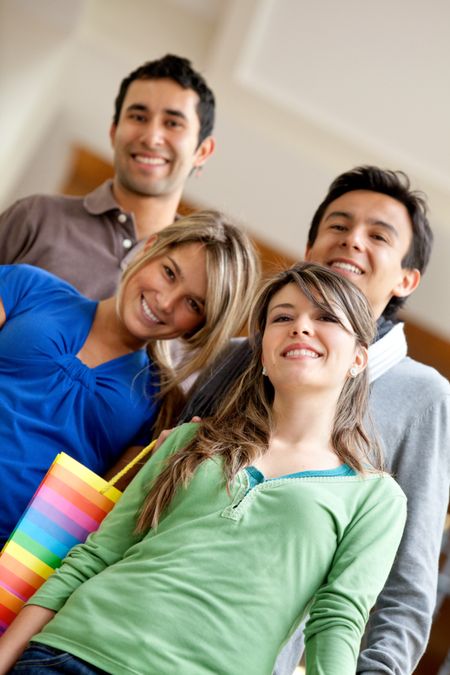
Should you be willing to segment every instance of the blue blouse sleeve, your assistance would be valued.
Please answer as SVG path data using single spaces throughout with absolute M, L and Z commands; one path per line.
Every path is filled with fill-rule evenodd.
M 59 288 L 76 293 L 76 291 L 70 285 L 47 272 L 31 265 L 23 264 L 15 265 L 0 265 L 0 295 L 5 311 L 7 320 L 16 314 L 20 313 L 34 307 L 37 300 L 50 290 Z

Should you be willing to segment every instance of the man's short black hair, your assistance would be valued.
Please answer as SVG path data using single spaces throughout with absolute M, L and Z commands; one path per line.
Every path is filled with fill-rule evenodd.
M 386 170 L 373 166 L 366 165 L 357 167 L 338 176 L 331 184 L 326 196 L 314 214 L 308 234 L 308 246 L 312 246 L 316 239 L 320 223 L 329 204 L 348 192 L 359 190 L 366 190 L 384 194 L 394 198 L 405 206 L 410 217 L 412 229 L 412 237 L 411 244 L 401 263 L 403 269 L 418 269 L 422 274 L 426 269 L 430 258 L 433 241 L 433 236 L 427 216 L 427 206 L 425 196 L 422 192 L 412 190 L 408 176 L 402 171 Z M 398 310 L 405 302 L 407 298 L 392 297 L 382 314 L 387 318 L 394 316 Z
M 114 124 L 118 124 L 123 103 L 129 86 L 134 80 L 157 79 L 171 79 L 186 89 L 192 89 L 197 93 L 199 100 L 197 111 L 200 123 L 199 144 L 212 133 L 214 125 L 215 109 L 215 99 L 213 93 L 202 76 L 192 68 L 191 63 L 188 59 L 171 54 L 167 54 L 160 59 L 147 62 L 130 73 L 121 83 L 115 102 L 115 109 L 113 119 Z

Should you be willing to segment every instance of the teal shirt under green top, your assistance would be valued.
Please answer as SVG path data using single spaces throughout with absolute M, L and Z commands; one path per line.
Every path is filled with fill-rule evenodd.
M 74 548 L 62 566 L 29 602 L 59 612 L 34 640 L 69 652 L 114 675 L 241 675 L 271 675 L 277 653 L 308 611 L 306 634 L 307 675 L 349 675 L 355 671 L 360 641 L 368 613 L 384 583 L 399 545 L 406 514 L 406 497 L 390 475 L 380 474 L 283 478 L 263 481 L 250 490 L 247 470 L 241 471 L 227 493 L 220 459 L 207 460 L 199 468 L 188 486 L 179 490 L 157 527 L 143 536 L 134 534 L 136 514 L 165 458 L 188 443 L 195 433 L 196 424 L 186 424 L 176 430 L 141 470 L 114 509 L 85 543 Z
M 334 469 L 324 470 L 311 470 L 298 472 L 284 475 L 276 479 L 266 479 L 264 475 L 254 466 L 250 466 L 245 469 L 248 475 L 249 483 L 249 489 L 251 489 L 257 485 L 267 480 L 277 480 L 280 478 L 294 478 L 336 476 L 345 476 L 356 475 L 356 472 L 352 468 L 347 465 L 343 464 Z

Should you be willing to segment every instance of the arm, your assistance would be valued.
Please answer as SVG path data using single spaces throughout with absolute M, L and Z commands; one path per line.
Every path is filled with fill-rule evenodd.
M 427 644 L 435 604 L 439 553 L 449 494 L 450 399 L 448 395 L 415 417 L 413 423 L 402 429 L 403 435 L 398 441 L 391 436 L 385 443 L 396 445 L 395 457 L 390 467 L 408 498 L 408 516 L 405 530 L 395 563 L 371 616 L 364 641 L 364 647 L 358 662 L 357 673 L 372 674 L 406 675 L 413 672 Z
M 126 492 L 110 514 L 105 518 L 98 531 L 93 533 L 84 544 L 74 547 L 65 560 L 63 564 L 33 596 L 29 602 L 20 612 L 0 640 L 0 675 L 7 672 L 21 655 L 31 638 L 39 632 L 49 622 L 75 589 L 86 580 L 120 559 L 128 548 L 140 538 L 134 531 L 137 513 L 148 491 L 148 485 L 157 474 L 161 463 L 172 449 L 168 442 L 158 458 L 154 457 L 147 463 L 142 472 Z
M 17 263 L 22 253 L 26 252 L 31 233 L 30 225 L 28 221 L 29 217 L 29 212 L 27 206 L 28 202 L 26 199 L 16 202 L 0 215 L 0 264 L 4 265 Z
M 37 606 L 26 606 L 11 625 L 5 632 L 0 640 L 0 675 L 8 673 L 24 651 L 32 637 L 42 630 L 47 623 L 52 619 L 55 613 L 53 611 Z
M 4 265 L 0 264 L 0 329 L 16 310 L 22 310 L 24 301 L 30 303 L 36 302 L 41 292 L 47 292 L 47 286 L 42 278 L 35 269 L 27 265 Z
M 3 303 L 1 297 L 0 300 L 0 328 L 3 326 L 6 320 L 6 314 Z
M 314 598 L 305 630 L 306 668 L 307 675 L 347 675 L 355 670 L 361 639 L 370 609 L 383 586 L 392 564 L 401 537 L 406 516 L 406 501 L 389 479 L 384 479 L 383 490 L 377 490 L 362 502 L 361 512 L 353 518 L 338 545 L 327 579 Z M 389 493 L 384 489 L 390 487 Z

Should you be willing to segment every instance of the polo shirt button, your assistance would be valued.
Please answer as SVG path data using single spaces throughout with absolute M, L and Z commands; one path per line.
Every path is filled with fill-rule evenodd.
M 123 246 L 125 249 L 129 249 L 132 247 L 133 243 L 131 239 L 127 238 L 126 237 L 123 241 Z
M 127 222 L 127 215 L 123 213 L 120 213 L 117 218 L 119 222 L 123 224 L 123 223 Z

